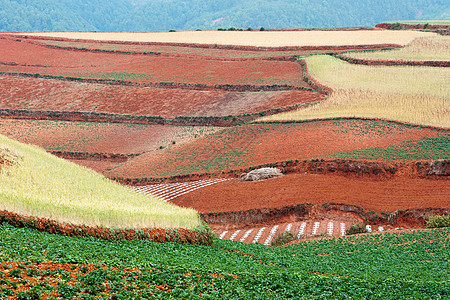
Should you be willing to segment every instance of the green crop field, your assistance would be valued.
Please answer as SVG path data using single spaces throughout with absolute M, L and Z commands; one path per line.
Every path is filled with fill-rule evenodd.
M 281 248 L 270 248 L 261 245 L 215 240 L 213 246 L 183 245 L 171 243 L 162 244 L 145 241 L 103 241 L 85 237 L 71 238 L 39 232 L 29 229 L 19 229 L 3 224 L 0 228 L 0 270 L 0 297 L 15 296 L 20 300 L 51 294 L 54 299 L 94 299 L 94 294 L 104 299 L 145 299 L 152 298 L 175 299 L 378 299 L 446 299 L 450 298 L 449 246 L 450 228 L 419 232 L 384 234 L 312 241 Z
M 419 141 L 414 141 L 393 147 L 385 148 L 376 148 L 364 150 L 358 150 L 347 152 L 338 153 L 331 156 L 337 158 L 360 159 L 405 160 L 434 159 L 450 159 L 450 136 L 443 136 L 445 137 L 433 138 L 425 138 Z

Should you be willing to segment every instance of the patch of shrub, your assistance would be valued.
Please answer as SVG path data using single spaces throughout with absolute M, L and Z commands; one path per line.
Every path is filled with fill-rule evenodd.
M 450 216 L 441 216 L 439 215 L 430 217 L 427 223 L 426 228 L 435 228 L 450 227 Z
M 346 235 L 352 235 L 357 234 L 366 233 L 367 231 L 364 225 L 365 224 L 357 224 L 353 223 L 350 227 L 350 228 L 346 230 Z
M 281 246 L 286 244 L 295 240 L 297 240 L 297 235 L 295 232 L 289 231 L 284 231 L 271 241 L 271 246 Z

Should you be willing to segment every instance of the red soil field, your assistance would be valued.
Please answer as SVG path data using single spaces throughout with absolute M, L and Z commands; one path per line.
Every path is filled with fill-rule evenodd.
M 421 208 L 446 208 L 450 207 L 448 199 L 450 192 L 450 186 L 447 180 L 433 180 L 404 177 L 395 177 L 391 179 L 377 180 L 366 178 L 358 178 L 350 176 L 307 174 L 291 174 L 282 177 L 256 182 L 246 182 L 239 180 L 233 180 L 206 187 L 176 198 L 171 202 L 180 206 L 193 208 L 201 212 L 213 212 L 247 210 L 255 208 L 275 208 L 302 203 L 322 204 L 326 202 L 344 203 L 363 207 L 366 211 L 387 212 L 398 210 Z
M 399 125 L 393 123 L 363 120 L 330 120 L 304 123 L 278 124 L 255 124 L 229 128 L 189 143 L 173 148 L 169 151 L 162 151 L 158 153 L 148 153 L 133 159 L 121 166 L 106 173 L 110 177 L 136 178 L 155 177 L 161 177 L 195 173 L 216 172 L 245 168 L 278 161 L 311 159 L 344 151 L 360 150 L 378 147 L 386 147 L 400 144 L 406 141 L 415 140 L 427 137 L 436 137 L 440 134 L 438 130 L 422 128 L 415 128 Z
M 221 128 L 190 127 L 174 126 L 159 126 L 128 124 L 102 123 L 76 122 L 28 120 L 18 120 L 0 119 L 0 134 L 24 143 L 38 145 L 49 151 L 84 152 L 90 153 L 137 154 L 146 152 L 159 150 L 160 145 L 166 148 L 173 146 L 173 140 L 177 144 L 181 144 L 195 138 L 194 135 L 201 136 L 208 132 L 213 132 Z
M 33 37 L 33 42 L 37 42 L 46 45 L 68 48 L 96 50 L 117 51 L 143 53 L 161 53 L 161 55 L 191 57 L 200 57 L 212 59 L 230 59 L 234 60 L 251 59 L 264 59 L 278 57 L 291 57 L 295 55 L 306 55 L 322 53 L 327 53 L 331 51 L 339 53 L 343 51 L 334 49 L 316 50 L 305 50 L 279 51 L 275 50 L 269 51 L 241 50 L 213 48 L 207 48 L 187 46 L 182 46 L 155 44 L 120 43 L 95 41 L 56 40 L 34 39 Z
M 253 113 L 280 107 L 323 100 L 325 97 L 319 93 L 306 91 L 270 92 L 250 92 L 202 91 L 179 89 L 145 88 L 88 83 L 82 83 L 53 80 L 4 76 L 0 78 L 0 109 L 15 109 L 52 111 L 81 111 L 153 116 L 161 116 L 167 118 L 173 118 L 179 116 L 222 116 Z
M 306 83 L 302 81 L 301 67 L 297 62 L 281 61 L 230 61 L 208 60 L 194 58 L 166 57 L 143 55 L 133 55 L 113 53 L 98 53 L 74 51 L 53 48 L 7 39 L 0 39 L 0 71 L 7 72 L 40 73 L 39 74 L 101 79 L 111 79 L 131 81 L 140 83 L 149 82 L 169 82 L 199 84 L 269 85 L 280 84 L 308 87 Z

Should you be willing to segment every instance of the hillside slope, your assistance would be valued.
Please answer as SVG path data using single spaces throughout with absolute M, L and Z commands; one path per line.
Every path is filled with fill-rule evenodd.
M 40 148 L 19 143 L 0 135 L 0 161 L 7 162 L 0 165 L 0 209 L 28 216 L 41 217 L 73 224 L 122 228 L 174 227 L 193 228 L 198 226 L 200 222 L 196 212 L 191 209 L 185 209 L 171 204 L 165 203 L 158 199 L 137 194 L 118 184 L 107 179 L 91 170 L 79 166 L 49 154 Z
M 90 0 L 62 0 L 58 1 L 46 0 L 36 1 L 14 0 L 0 0 L 0 31 L 31 31 L 38 30 L 53 31 L 58 30 L 139 31 L 182 30 L 227 28 L 231 26 L 245 28 L 249 27 L 284 28 L 340 27 L 357 26 L 372 26 L 380 22 L 389 20 L 450 19 L 450 7 L 446 0 L 362 0 L 357 2 L 350 0 L 333 0 L 327 1 L 299 0 L 295 1 L 279 0 L 239 1 L 235 0 L 225 1 L 212 0 L 207 2 L 199 0 L 112 0 L 108 1 Z

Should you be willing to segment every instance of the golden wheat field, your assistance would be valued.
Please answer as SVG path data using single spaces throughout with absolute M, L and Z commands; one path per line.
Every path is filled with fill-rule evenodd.
M 32 32 L 20 33 L 24 35 L 92 40 L 115 41 L 142 42 L 179 43 L 211 44 L 224 45 L 250 46 L 269 47 L 298 46 L 329 46 L 352 45 L 393 44 L 405 45 L 416 38 L 423 37 L 437 36 L 433 33 L 414 31 L 361 30 L 355 31 L 191 31 L 169 32 Z
M 376 59 L 393 60 L 391 59 L 402 60 L 417 60 L 421 61 L 432 60 L 446 61 L 450 60 L 450 36 L 437 36 L 435 37 L 424 37 L 415 39 L 404 48 L 393 50 L 385 51 L 350 53 L 346 54 L 346 56 L 355 58 L 372 60 Z
M 29 216 L 35 216 L 78 225 L 103 226 L 114 228 L 145 228 L 149 227 L 170 228 L 194 228 L 199 225 L 200 221 L 195 210 L 179 207 L 156 198 L 138 194 L 121 185 L 104 177 L 89 169 L 80 167 L 72 163 L 49 154 L 39 147 L 23 144 L 0 135 L 0 153 L 4 152 L 11 153 L 15 163 L 7 168 L 0 169 L 0 210 L 5 210 Z
M 364 117 L 383 118 L 407 122 L 446 127 L 450 127 L 450 88 L 448 84 L 450 80 L 450 70 L 446 68 L 422 67 L 398 67 L 353 65 L 329 56 L 314 56 L 306 59 L 311 76 L 323 84 L 332 88 L 333 92 L 329 98 L 315 106 L 291 112 L 284 113 L 262 118 L 258 121 L 287 120 L 298 120 L 335 117 Z

